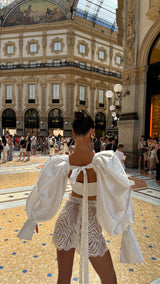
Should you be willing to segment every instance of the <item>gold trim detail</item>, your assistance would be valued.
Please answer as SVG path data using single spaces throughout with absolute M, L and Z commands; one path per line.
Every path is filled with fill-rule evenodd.
M 107 51 L 104 47 L 100 46 L 102 47 L 98 47 L 97 52 L 97 57 L 103 64 L 105 60 L 106 61 L 108 57 Z M 102 51 L 104 52 L 104 59 L 103 59 L 99 57 L 99 52 Z
M 10 57 L 15 56 L 16 50 L 17 48 L 15 42 L 11 41 L 7 41 L 9 42 L 4 43 L 3 52 L 4 50 L 4 56 L 6 56 Z M 9 46 L 13 46 L 13 53 L 8 53 L 7 49 L 8 47 Z
M 53 39 L 52 39 L 49 48 L 50 46 L 51 53 L 59 54 L 59 53 L 63 52 L 64 46 L 63 38 L 57 37 Z M 61 44 L 61 50 L 54 50 L 54 43 L 56 42 L 60 42 Z
M 27 54 L 33 56 L 39 53 L 40 45 L 39 46 L 39 41 L 34 39 L 33 39 L 29 41 L 27 41 L 26 50 L 27 50 Z M 30 49 L 30 45 L 33 44 L 37 44 L 37 51 L 35 52 L 31 52 Z
M 82 40 L 78 40 L 77 48 L 78 52 L 79 55 L 84 56 L 82 57 L 88 56 L 89 50 L 88 43 L 86 41 Z M 80 52 L 80 45 L 84 45 L 85 47 L 85 53 Z

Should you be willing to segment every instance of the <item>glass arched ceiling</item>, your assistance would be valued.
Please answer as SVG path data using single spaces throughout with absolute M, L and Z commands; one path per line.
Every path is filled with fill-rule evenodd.
M 93 22 L 93 25 L 97 24 L 96 23 L 106 27 L 112 30 L 114 30 L 118 31 L 118 28 L 116 22 L 116 13 L 117 5 L 118 0 L 78 0 L 78 3 L 76 9 L 76 15 L 87 19 Z M 0 9 L 1 9 L 13 2 L 15 0 L 0 0 Z
M 118 3 L 117 2 L 119 1 L 115 0 L 79 0 L 78 3 L 76 10 L 76 13 L 77 15 L 92 21 L 94 25 L 95 24 L 97 23 L 108 28 L 118 31 L 118 28 L 116 22 L 116 11 Z

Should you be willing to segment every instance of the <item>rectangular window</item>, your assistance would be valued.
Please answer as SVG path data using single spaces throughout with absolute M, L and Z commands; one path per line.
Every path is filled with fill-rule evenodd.
M 99 69 L 101 73 L 104 73 L 104 69 L 105 68 L 101 67 Z
M 60 51 L 61 49 L 61 42 L 54 42 L 54 51 Z
M 37 52 L 37 44 L 30 44 L 30 52 L 33 53 Z
M 35 103 L 35 84 L 29 84 L 28 87 L 28 103 Z
M 86 46 L 82 44 L 80 44 L 80 50 L 79 48 L 80 53 L 81 53 L 85 54 L 86 52 Z
M 14 50 L 14 46 L 12 44 L 11 46 L 7 46 L 7 53 L 9 54 L 13 54 Z
M 12 85 L 6 85 L 6 90 L 5 99 L 6 97 L 5 102 L 8 103 L 12 103 Z
M 81 105 L 85 105 L 86 103 L 86 87 L 84 86 L 80 86 L 80 103 Z
M 13 65 L 12 63 L 7 63 L 7 65 L 8 69 L 12 69 Z
M 52 85 L 52 103 L 59 103 L 60 95 L 60 85 L 57 83 L 53 84 Z
M 104 51 L 100 50 L 99 51 L 99 59 L 104 59 L 105 55 Z
M 81 69 L 85 68 L 85 63 L 84 62 L 80 62 L 80 68 L 83 68 Z
M 60 66 L 60 60 L 54 60 L 54 66 Z
M 120 56 L 116 56 L 116 64 L 121 64 L 121 57 Z
M 32 68 L 36 67 L 36 62 L 32 61 L 30 63 L 30 67 Z
M 104 107 L 104 90 L 100 89 L 99 92 L 99 107 Z

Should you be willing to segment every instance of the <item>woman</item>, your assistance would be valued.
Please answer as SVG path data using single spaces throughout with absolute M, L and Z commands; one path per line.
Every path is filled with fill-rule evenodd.
M 8 159 L 8 155 L 9 147 L 7 143 L 7 141 L 5 137 L 6 136 L 2 136 L 2 140 L 3 152 L 3 163 L 6 163 Z
M 26 208 L 28 219 L 17 236 L 21 239 L 31 240 L 35 229 L 38 223 L 51 219 L 56 213 L 60 207 L 69 177 L 72 185 L 72 191 L 59 214 L 54 230 L 53 241 L 57 249 L 58 269 L 58 284 L 69 284 L 71 280 L 73 262 L 75 249 L 80 253 L 80 270 L 79 283 L 89 284 L 88 262 L 88 258 L 101 279 L 102 284 L 116 284 L 117 282 L 111 256 L 102 233 L 102 227 L 111 235 L 116 235 L 122 233 L 121 256 L 121 262 L 126 263 L 139 263 L 144 260 L 130 225 L 134 220 L 130 186 L 126 175 L 116 155 L 111 151 L 106 151 L 95 154 L 90 146 L 94 133 L 94 124 L 92 118 L 84 113 L 80 112 L 76 112 L 73 124 L 73 132 L 76 142 L 75 152 L 70 155 L 58 155 L 51 158 L 44 166 L 42 170 L 37 183 L 27 201 Z
M 30 158 L 31 146 L 31 139 L 29 135 L 27 138 L 26 149 L 28 160 L 29 162 Z
M 12 135 L 9 135 L 8 143 L 9 149 L 9 161 L 12 161 L 13 159 L 13 154 L 12 156 L 13 152 L 13 140 Z
M 156 180 L 159 181 L 160 179 L 160 137 L 158 140 L 158 143 L 155 149 L 156 164 Z

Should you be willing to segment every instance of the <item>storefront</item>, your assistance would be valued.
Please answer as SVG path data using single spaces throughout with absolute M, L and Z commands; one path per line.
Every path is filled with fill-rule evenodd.
M 95 136 L 98 137 L 105 137 L 106 131 L 106 119 L 105 115 L 101 112 L 100 112 L 96 114 L 95 119 Z
M 63 118 L 63 112 L 61 110 L 57 109 L 54 109 L 50 111 L 48 115 L 48 127 L 49 135 L 55 135 L 55 136 L 59 135 L 59 134 L 63 136 L 64 125 Z
M 148 64 L 149 65 L 147 77 L 147 83 L 146 114 L 146 136 L 155 137 L 160 137 L 160 34 L 156 39 L 152 47 L 149 55 Z
M 26 135 L 33 135 L 38 136 L 39 134 L 39 114 L 37 110 L 35 109 L 28 109 L 25 114 L 24 118 L 25 134 Z
M 10 134 L 14 135 L 16 132 L 16 114 L 14 110 L 10 108 L 9 108 L 5 110 L 4 110 L 2 114 L 2 126 L 3 134 Z

